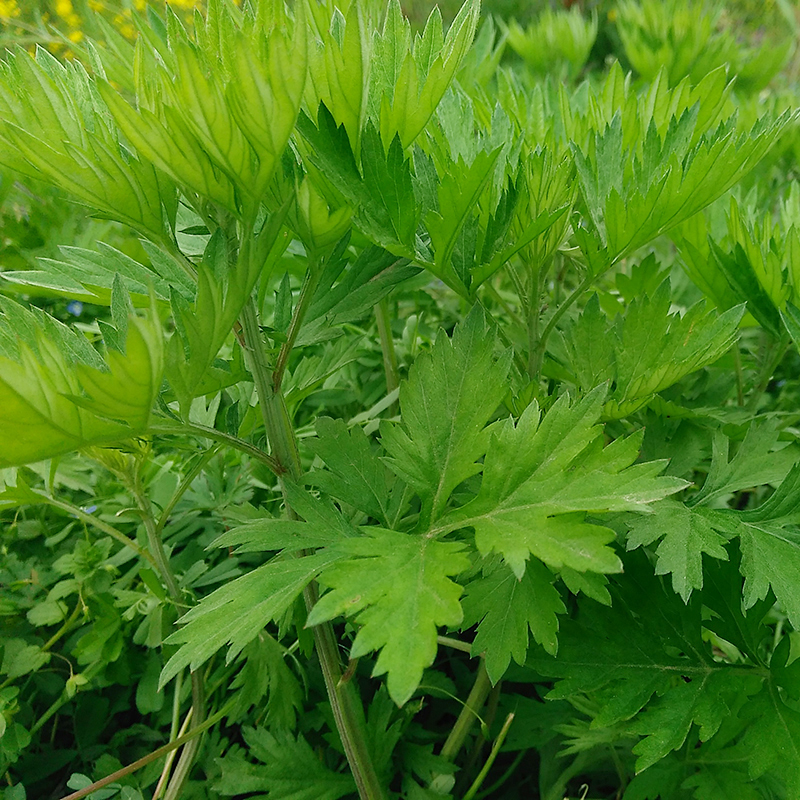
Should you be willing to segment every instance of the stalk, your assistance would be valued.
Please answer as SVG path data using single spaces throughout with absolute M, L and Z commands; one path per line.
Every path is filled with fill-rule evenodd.
M 132 773 L 194 739 L 221 719 L 230 711 L 230 703 L 219 711 L 183 735 L 123 768 L 84 788 L 65 796 L 62 800 L 79 800 L 108 785 Z
M 383 359 L 383 364 L 386 382 L 387 395 L 399 387 L 399 378 L 398 367 L 391 327 L 391 322 L 388 307 L 388 302 L 385 297 L 374 308 Z
M 340 682 L 343 675 L 338 645 L 332 626 L 329 622 L 312 627 L 315 645 L 336 724 L 361 800 L 385 800 L 386 794 L 375 770 L 367 740 L 363 707 L 352 682 Z M 272 457 L 276 461 L 278 478 L 283 485 L 283 475 L 294 481 L 300 480 L 302 470 L 296 438 L 280 386 L 280 375 L 276 375 L 268 363 L 262 341 L 255 305 L 252 298 L 245 306 L 240 317 L 242 341 L 250 370 L 254 380 Z M 307 611 L 312 609 L 317 600 L 316 584 L 312 583 L 303 591 Z M 297 518 L 287 501 L 286 507 L 289 518 Z M 298 315 L 302 303 L 298 302 L 295 316 L 302 321 Z M 284 363 L 290 353 L 287 349 Z
M 475 682 L 466 702 L 455 724 L 443 746 L 440 755 L 450 761 L 454 760 L 464 743 L 479 714 L 492 687 L 483 659 L 481 659 L 478 669 Z
M 149 499 L 142 486 L 139 464 L 131 481 L 131 488 L 142 516 L 147 534 L 149 548 L 155 558 L 163 581 L 167 588 L 173 602 L 179 607 L 182 603 L 182 597 L 174 574 L 164 551 L 161 535 L 161 530 L 156 522 Z M 176 768 L 171 778 L 164 796 L 165 800 L 176 800 L 191 769 L 201 742 L 201 736 L 190 740 L 182 751 Z M 190 675 L 192 690 L 192 718 L 196 725 L 201 725 L 205 718 L 205 694 L 202 676 L 199 671 L 191 671 Z
M 276 392 L 280 390 L 290 354 L 295 344 L 307 311 L 313 298 L 319 279 L 321 270 L 319 262 L 315 261 L 309 264 L 309 268 L 300 293 L 289 327 L 286 340 L 281 347 L 273 373 L 272 381 Z

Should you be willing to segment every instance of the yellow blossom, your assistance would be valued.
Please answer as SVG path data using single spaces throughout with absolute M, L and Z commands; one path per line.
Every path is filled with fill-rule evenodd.
M 20 12 L 16 0 L 0 0 L 0 17 L 6 17 L 6 18 L 19 16 Z

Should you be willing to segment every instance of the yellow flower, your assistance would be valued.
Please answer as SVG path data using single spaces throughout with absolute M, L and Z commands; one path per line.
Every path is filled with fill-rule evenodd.
M 64 19 L 74 14 L 73 6 L 71 0 L 56 0 L 55 6 L 55 10 L 58 15 Z
M 78 30 L 74 30 L 68 34 L 68 39 L 74 43 L 78 43 L 83 39 L 84 35 L 82 31 Z
M 0 0 L 0 17 L 6 17 L 6 18 L 19 16 L 20 12 L 16 0 Z

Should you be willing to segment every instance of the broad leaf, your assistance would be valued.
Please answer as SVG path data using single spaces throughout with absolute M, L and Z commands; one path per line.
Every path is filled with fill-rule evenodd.
M 382 442 L 390 457 L 386 460 L 391 469 L 415 489 L 423 501 L 421 524 L 427 524 L 442 515 L 450 495 L 457 485 L 480 470 L 478 462 L 488 446 L 490 431 L 485 427 L 500 403 L 506 391 L 504 381 L 508 368 L 508 358 L 494 359 L 494 337 L 487 331 L 481 311 L 477 306 L 449 339 L 440 331 L 432 351 L 419 357 L 410 371 L 408 380 L 400 386 L 401 425 L 385 423 L 381 426 Z
M 0 468 L 50 458 L 92 445 L 109 444 L 127 439 L 146 430 L 160 385 L 163 366 L 163 341 L 160 323 L 152 309 L 146 318 L 132 317 L 127 321 L 127 335 L 122 343 L 125 352 L 110 349 L 102 360 L 81 335 L 41 313 L 31 312 L 8 300 L 2 303 L 4 316 L 0 323 L 0 403 L 2 407 L 5 441 L 0 458 Z
M 343 615 L 354 616 L 359 629 L 351 651 L 351 658 L 357 658 L 374 650 L 381 650 L 372 673 L 377 676 L 386 673 L 389 694 L 398 705 L 403 705 L 412 695 L 419 684 L 424 669 L 432 664 L 437 651 L 437 628 L 442 625 L 455 626 L 461 622 L 462 612 L 459 600 L 462 589 L 448 577 L 468 569 L 469 563 L 461 543 L 444 542 L 373 527 L 362 529 L 366 535 L 340 543 L 334 550 L 342 560 L 324 569 L 318 581 L 332 590 L 323 595 L 308 617 L 309 626 Z
M 558 615 L 567 611 L 553 583 L 553 574 L 540 562 L 535 560 L 528 563 L 525 573 L 520 580 L 505 566 L 499 565 L 487 574 L 474 580 L 467 585 L 463 602 L 465 618 L 462 628 L 479 623 L 472 647 L 473 655 L 483 654 L 488 675 L 494 684 L 501 679 L 512 658 L 520 665 L 524 664 L 529 644 L 529 633 L 551 656 L 557 653 Z
M 482 553 L 499 552 L 519 579 L 523 576 L 527 559 L 531 554 L 555 569 L 566 566 L 580 572 L 589 571 L 605 573 L 621 571 L 621 562 L 609 544 L 615 537 L 611 529 L 586 521 L 586 514 L 626 510 L 646 511 L 648 504 L 678 491 L 688 485 L 680 479 L 656 476 L 666 467 L 663 462 L 633 464 L 638 455 L 639 438 L 620 439 L 603 449 L 600 445 L 591 447 L 601 430 L 597 425 L 604 395 L 603 389 L 594 391 L 579 403 L 571 404 L 566 396 L 559 400 L 541 422 L 535 403 L 526 409 L 516 426 L 508 422 L 496 432 L 486 457 L 482 485 L 476 498 L 442 519 L 443 529 L 471 526 L 475 529 L 477 546 Z

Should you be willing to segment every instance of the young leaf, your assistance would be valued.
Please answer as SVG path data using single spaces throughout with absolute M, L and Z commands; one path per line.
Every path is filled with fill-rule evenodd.
M 504 381 L 508 368 L 508 358 L 494 360 L 494 337 L 488 333 L 481 310 L 477 306 L 449 339 L 441 331 L 431 352 L 418 358 L 400 392 L 402 425 L 384 423 L 381 427 L 382 442 L 390 457 L 387 461 L 391 469 L 415 489 L 423 501 L 422 523 L 426 524 L 441 516 L 450 495 L 457 485 L 480 470 L 478 459 L 486 452 L 490 433 L 485 427 L 506 392 Z
M 565 613 L 566 609 L 558 592 L 553 585 L 553 575 L 540 561 L 530 561 L 521 580 L 503 565 L 499 565 L 488 574 L 469 583 L 462 603 L 465 617 L 462 628 L 479 625 L 471 648 L 474 655 L 484 654 L 487 673 L 494 684 L 502 678 L 512 658 L 522 666 L 528 653 L 529 633 L 551 656 L 557 653 L 558 614 Z
M 424 669 L 432 664 L 437 651 L 437 627 L 441 625 L 454 626 L 461 622 L 462 612 L 459 600 L 462 588 L 448 578 L 465 570 L 470 565 L 462 543 L 438 541 L 373 527 L 361 529 L 368 535 L 343 542 L 335 547 L 338 558 L 349 557 L 324 569 L 318 581 L 332 590 L 322 596 L 310 614 L 307 624 L 314 625 L 344 614 L 355 616 L 359 629 L 351 651 L 351 659 L 381 649 L 372 675 L 388 673 L 387 685 L 390 696 L 399 705 L 403 705 L 412 695 L 419 684 Z
M 4 410 L 4 432 L 7 437 L 0 458 L 0 468 L 32 462 L 64 454 L 87 446 L 121 441 L 146 430 L 154 402 L 160 388 L 163 365 L 163 339 L 160 323 L 153 311 L 146 318 L 130 317 L 123 353 L 110 349 L 103 362 L 91 348 L 86 354 L 87 343 L 81 334 L 56 323 L 45 315 L 27 311 L 17 304 L 6 301 L 2 306 L 5 316 L 0 325 L 0 345 L 6 333 L 11 347 L 0 358 L 0 404 Z M 10 315 L 18 322 L 13 332 L 4 329 L 9 325 Z

